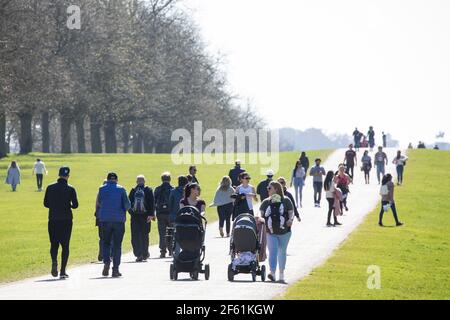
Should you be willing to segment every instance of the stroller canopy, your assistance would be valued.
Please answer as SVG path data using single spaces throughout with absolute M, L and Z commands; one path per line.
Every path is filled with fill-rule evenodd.
M 249 214 L 240 214 L 236 219 L 233 226 L 233 236 L 232 241 L 234 248 L 237 252 L 255 252 L 258 247 L 258 234 L 256 222 L 255 218 Z
M 177 216 L 175 220 L 175 240 L 180 246 L 182 250 L 193 252 L 197 252 L 202 248 L 204 240 L 204 235 L 203 218 L 200 213 L 195 207 L 188 206 L 179 210 Z

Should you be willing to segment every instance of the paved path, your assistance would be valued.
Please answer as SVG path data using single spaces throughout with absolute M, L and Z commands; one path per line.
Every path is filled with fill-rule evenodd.
M 231 283 L 227 281 L 227 266 L 230 260 L 228 255 L 229 239 L 218 238 L 218 223 L 212 223 L 207 227 L 206 246 L 206 261 L 211 267 L 211 278 L 207 282 L 200 274 L 200 281 L 195 282 L 188 279 L 188 274 L 180 274 L 180 281 L 169 281 L 169 271 L 170 259 L 151 259 L 146 263 L 135 264 L 132 254 L 123 255 L 121 270 L 124 276 L 119 279 L 105 278 L 101 277 L 102 265 L 97 263 L 68 269 L 70 280 L 55 280 L 48 275 L 0 286 L 0 299 L 182 299 L 196 299 L 200 300 L 217 299 L 225 300 L 258 299 L 270 299 L 284 292 L 286 284 L 264 282 L 251 283 L 251 276 L 243 274 L 235 277 L 235 282 Z M 355 185 L 351 186 L 351 193 L 348 200 L 350 210 L 340 220 L 344 225 L 336 228 L 325 228 L 327 207 L 326 201 L 322 201 L 322 210 L 313 207 L 311 182 L 309 178 L 304 193 L 304 207 L 301 211 L 302 222 L 294 224 L 292 237 L 289 245 L 286 272 L 286 282 L 291 284 L 307 275 L 316 267 L 325 261 L 330 255 L 362 221 L 365 216 L 379 203 L 379 187 L 376 182 L 375 173 L 372 169 L 372 185 L 365 185 L 361 170 L 356 170 Z M 326 169 L 336 169 L 338 164 L 342 162 L 345 150 L 336 150 L 324 164 Z M 156 246 L 151 246 L 151 256 L 156 257 L 159 251 Z M 387 149 L 388 159 L 392 159 L 395 151 Z M 394 172 L 393 166 L 389 165 L 387 171 Z M 358 162 L 362 155 L 361 151 L 358 155 Z

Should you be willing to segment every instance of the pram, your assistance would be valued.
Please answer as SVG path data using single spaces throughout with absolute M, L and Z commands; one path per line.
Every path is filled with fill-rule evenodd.
M 228 281 L 234 281 L 234 276 L 240 273 L 251 273 L 253 281 L 256 281 L 257 276 L 260 276 L 262 281 L 265 281 L 266 275 L 266 269 L 264 265 L 260 266 L 259 263 L 259 252 L 261 245 L 261 237 L 258 230 L 255 217 L 250 214 L 241 214 L 234 220 L 230 244 L 231 262 L 228 266 Z
M 210 275 L 210 268 L 207 263 L 203 268 L 203 263 L 205 256 L 205 247 L 204 243 L 207 220 L 201 215 L 197 208 L 191 206 L 187 206 L 179 210 L 174 225 L 174 229 L 173 263 L 170 266 L 170 280 L 178 280 L 178 274 L 182 272 L 190 274 L 191 279 L 198 281 L 199 273 L 203 273 L 205 277 L 205 280 L 208 280 Z

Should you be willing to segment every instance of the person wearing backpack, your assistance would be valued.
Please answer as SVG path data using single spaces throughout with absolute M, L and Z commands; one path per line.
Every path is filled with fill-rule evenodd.
M 151 220 L 155 221 L 154 208 L 154 198 L 153 191 L 150 187 L 145 185 L 145 177 L 142 175 L 137 176 L 136 186 L 130 191 L 129 198 L 131 205 L 129 211 L 131 218 L 131 241 L 133 249 L 133 252 L 136 258 L 136 262 L 141 262 L 145 261 L 150 257 L 149 250 L 149 235 L 151 228 Z
M 167 250 L 166 237 L 166 228 L 171 226 L 170 219 L 170 213 L 169 202 L 170 194 L 173 189 L 170 183 L 171 179 L 170 173 L 166 172 L 161 175 L 162 184 L 156 188 L 154 193 L 155 203 L 156 215 L 158 222 L 159 242 L 160 254 L 160 258 L 165 258 Z
M 287 249 L 291 234 L 291 228 L 294 218 L 294 206 L 289 198 L 284 196 L 283 189 L 280 183 L 273 180 L 268 187 L 269 197 L 262 202 L 260 206 L 260 218 L 264 218 L 265 222 L 267 234 L 267 244 L 269 252 L 269 263 L 270 271 L 268 278 L 272 281 L 276 281 L 276 277 L 277 263 L 279 268 L 279 281 L 284 282 L 284 273 L 287 256 Z
M 379 227 L 383 227 L 382 221 L 384 213 L 391 209 L 393 213 L 394 218 L 396 222 L 396 227 L 404 225 L 399 221 L 395 204 L 394 197 L 394 190 L 395 186 L 392 180 L 392 174 L 386 174 L 382 180 L 382 184 L 380 189 L 381 201 L 381 208 L 379 216 Z

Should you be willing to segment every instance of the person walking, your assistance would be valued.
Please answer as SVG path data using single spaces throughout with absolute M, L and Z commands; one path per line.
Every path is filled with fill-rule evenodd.
M 107 183 L 99 188 L 98 197 L 99 217 L 101 226 L 103 243 L 103 259 L 104 265 L 102 274 L 105 278 L 109 275 L 111 260 L 110 255 L 106 254 L 112 251 L 113 258 L 112 277 L 116 278 L 122 276 L 119 270 L 120 262 L 121 264 L 122 244 L 125 232 L 126 212 L 132 207 L 125 188 L 118 184 L 118 177 L 116 173 L 112 172 L 107 175 Z M 113 249 L 111 251 L 111 245 Z
M 200 184 L 198 178 L 196 177 L 197 171 L 197 167 L 193 165 L 189 167 L 189 172 L 188 179 L 190 183 L 193 183 Z
M 402 154 L 401 150 L 398 150 L 397 153 L 396 157 L 394 158 L 393 163 L 396 167 L 397 177 L 397 185 L 399 185 L 399 186 L 403 184 L 403 178 L 404 168 L 408 159 L 408 157 Z
M 350 194 L 349 186 L 352 181 L 351 177 L 346 173 L 346 170 L 344 165 L 340 165 L 338 169 L 338 172 L 335 178 L 336 188 L 340 189 L 340 190 L 342 194 L 342 198 L 341 205 L 340 204 L 341 211 L 342 211 L 344 207 L 346 211 L 348 211 L 347 200 L 349 192 Z
M 353 180 L 354 174 L 354 170 L 355 164 L 357 167 L 357 155 L 355 151 L 353 150 L 353 146 L 354 145 L 350 144 L 348 149 L 345 154 L 344 162 L 343 162 L 346 166 L 346 172 Z
M 287 257 L 287 249 L 292 232 L 291 233 L 291 228 L 294 218 L 294 207 L 290 199 L 284 196 L 282 186 L 277 181 L 271 181 L 268 187 L 269 197 L 262 202 L 260 206 L 260 217 L 266 220 L 265 221 L 267 236 L 267 245 L 269 252 L 269 263 L 270 271 L 268 278 L 272 281 L 276 281 L 276 271 L 278 265 L 279 271 L 279 281 L 284 282 L 284 275 Z
M 233 200 L 232 196 L 235 192 L 234 188 L 231 186 L 232 180 L 227 176 L 223 177 L 219 186 L 215 194 L 212 206 L 216 206 L 219 218 L 219 232 L 221 237 L 224 237 L 224 226 L 226 226 L 226 234 L 228 238 L 230 236 L 231 224 L 231 219 L 233 211 Z
M 369 127 L 368 136 L 368 140 L 370 151 L 371 152 L 372 152 L 375 145 L 375 132 L 372 126 Z
M 341 225 L 341 223 L 339 223 L 337 219 L 336 204 L 336 195 L 335 193 L 336 191 L 335 176 L 333 171 L 328 171 L 324 182 L 324 189 L 326 193 L 326 197 L 329 207 L 328 205 L 327 226 L 328 227 Z M 334 222 L 334 224 L 331 224 L 331 214 L 333 214 Z
M 151 229 L 151 221 L 155 221 L 155 204 L 153 190 L 148 186 L 145 185 L 145 176 L 139 175 L 136 179 L 136 187 L 131 189 L 129 196 L 131 207 L 129 211 L 131 218 L 130 226 L 131 228 L 131 241 L 134 254 L 136 258 L 136 262 L 141 262 L 145 261 L 150 257 L 149 248 L 149 236 Z
M 404 224 L 399 221 L 395 203 L 394 198 L 394 192 L 395 186 L 392 180 L 392 174 L 387 174 L 383 176 L 382 185 L 380 189 L 381 201 L 381 208 L 379 216 L 379 226 L 383 227 L 383 221 L 382 223 L 384 213 L 391 209 L 393 213 L 394 218 L 396 222 L 396 226 L 401 226 Z
M 19 185 L 21 181 L 21 171 L 16 161 L 12 161 L 9 166 L 7 171 L 5 183 L 11 186 L 13 192 L 16 192 L 17 188 L 17 185 Z
M 95 209 L 94 216 L 96 220 L 95 225 L 98 229 L 99 244 L 98 259 L 99 262 L 103 261 L 103 251 L 102 253 L 103 247 L 103 242 L 102 238 L 103 236 L 101 228 L 101 225 L 99 217 L 99 210 L 98 193 L 96 198 L 95 205 Z M 102 186 L 106 184 L 107 182 L 106 178 L 103 182 Z M 112 250 L 111 248 L 110 256 L 112 256 Z M 112 249 L 112 244 L 111 247 Z
M 232 182 L 232 187 L 235 188 L 240 185 L 239 175 L 244 172 L 246 171 L 241 167 L 241 162 L 240 160 L 236 160 L 234 168 L 230 170 L 228 175 L 230 178 Z
M 384 131 L 383 133 L 382 131 L 382 138 L 383 144 L 383 148 L 386 148 L 387 146 L 387 136 Z
M 32 174 L 35 174 L 36 176 L 37 187 L 38 191 L 42 191 L 43 180 L 44 174 L 47 175 L 48 173 L 45 164 L 42 160 L 38 158 L 34 164 Z
M 54 278 L 58 276 L 58 257 L 59 245 L 62 249 L 61 256 L 61 266 L 59 274 L 61 279 L 69 278 L 66 271 L 69 255 L 70 242 L 73 224 L 73 216 L 72 209 L 77 209 L 79 205 L 75 188 L 68 184 L 70 173 L 70 168 L 62 166 L 59 170 L 59 177 L 57 181 L 46 188 L 44 199 L 44 207 L 49 208 L 48 221 L 48 231 L 50 242 L 50 253 L 52 261 L 51 274 Z
M 269 169 L 266 174 L 266 179 L 261 181 L 257 186 L 256 193 L 259 195 L 260 199 L 261 202 L 265 200 L 269 196 L 268 191 L 267 189 L 269 185 L 273 180 L 274 173 L 273 170 Z
M 309 169 L 310 165 L 309 159 L 306 154 L 306 152 L 302 152 L 300 157 L 299 160 L 301 164 L 301 165 L 304 169 L 305 173 L 307 173 Z
M 361 168 L 364 173 L 365 180 L 365 184 L 370 184 L 370 172 L 372 168 L 372 159 L 369 155 L 369 152 L 366 150 L 361 158 L 362 168 Z
M 357 129 L 359 128 L 355 128 L 355 129 L 352 134 L 353 136 L 354 141 L 354 145 L 357 151 L 358 150 L 359 150 L 361 138 L 361 132 Z
M 185 187 L 189 182 L 186 176 L 179 176 L 178 179 L 178 186 L 170 191 L 169 200 L 170 224 L 173 224 L 176 218 L 178 212 L 180 208 L 180 201 L 182 200 L 184 192 Z
M 302 165 L 300 161 L 297 161 L 293 170 L 291 178 L 290 187 L 294 186 L 295 196 L 295 201 L 296 207 L 302 207 L 302 193 L 305 182 L 306 172 Z
M 313 178 L 314 199 L 314 203 L 316 208 L 320 208 L 320 204 L 321 200 L 323 184 L 323 178 L 326 174 L 325 170 L 321 165 L 321 160 L 322 159 L 319 158 L 315 159 L 315 166 L 311 168 L 310 172 L 310 176 L 314 177 Z
M 253 201 L 257 201 L 256 192 L 254 186 L 250 184 L 251 178 L 247 172 L 243 172 L 240 176 L 241 183 L 236 189 L 237 197 L 245 197 L 245 201 L 241 201 L 245 204 L 244 208 L 235 205 L 233 209 L 233 220 L 240 214 L 244 213 L 248 213 L 254 215 L 253 205 Z M 239 201 L 236 202 L 239 203 Z
M 171 191 L 174 190 L 170 183 L 171 181 L 171 177 L 170 173 L 166 172 L 161 175 L 161 180 L 162 184 L 160 186 L 156 187 L 154 195 L 155 201 L 156 215 L 158 222 L 159 242 L 160 254 L 160 258 L 165 258 L 167 250 L 166 235 L 167 228 L 171 227 L 170 218 L 169 200 Z
M 206 213 L 206 205 L 205 201 L 200 198 L 201 192 L 200 184 L 192 183 L 185 186 L 184 197 L 180 202 L 180 209 L 188 206 L 192 206 L 196 208 L 200 213 L 204 217 Z
M 386 154 L 383 150 L 383 147 L 379 146 L 381 147 L 378 147 L 378 152 L 375 154 L 374 159 L 374 164 L 376 168 L 377 174 L 378 184 L 382 183 L 381 182 L 381 178 L 385 175 L 385 167 L 388 163 L 388 159 Z
M 295 200 L 293 196 L 287 189 L 287 183 L 285 178 L 283 177 L 279 177 L 277 180 L 281 185 L 282 186 L 285 197 L 288 197 L 291 201 L 293 205 L 294 209 L 294 215 L 299 223 L 301 220 L 300 216 Z

